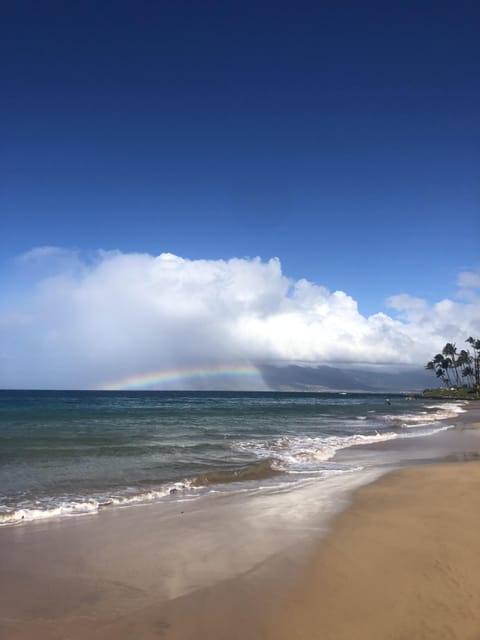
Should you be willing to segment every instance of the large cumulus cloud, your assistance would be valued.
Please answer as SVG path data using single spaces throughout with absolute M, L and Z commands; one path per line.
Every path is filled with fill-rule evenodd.
M 40 247 L 20 257 L 19 267 L 33 278 L 33 285 L 25 288 L 24 295 L 3 299 L 0 315 L 0 387 L 94 387 L 114 379 L 164 369 L 228 364 L 286 362 L 324 363 L 421 364 L 447 340 L 461 343 L 469 334 L 479 334 L 480 308 L 478 297 L 479 274 L 465 271 L 459 275 L 459 296 L 454 300 L 443 300 L 431 306 L 426 301 L 403 294 L 392 296 L 388 302 L 392 313 L 379 313 L 366 317 L 359 313 L 356 301 L 345 292 L 329 290 L 306 280 L 292 281 L 283 273 L 279 259 L 190 260 L 166 253 L 157 256 L 101 251 L 86 258 L 75 252 L 53 247 Z

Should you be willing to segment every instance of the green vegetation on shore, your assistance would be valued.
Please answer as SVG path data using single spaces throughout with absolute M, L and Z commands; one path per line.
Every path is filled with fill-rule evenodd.
M 463 386 L 459 388 L 448 389 L 440 388 L 428 389 L 424 390 L 422 395 L 424 398 L 455 399 L 477 400 L 480 399 L 480 394 L 476 391 Z
M 469 337 L 466 341 L 471 347 L 458 351 L 455 344 L 447 342 L 441 353 L 436 354 L 431 361 L 426 364 L 425 368 L 434 372 L 437 378 L 444 384 L 444 388 L 431 389 L 425 390 L 424 395 L 428 397 L 451 398 L 460 398 L 471 399 L 480 397 L 480 339 Z

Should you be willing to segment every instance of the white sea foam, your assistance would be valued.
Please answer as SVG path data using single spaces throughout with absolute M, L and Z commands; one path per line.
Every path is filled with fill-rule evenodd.
M 465 413 L 466 409 L 464 409 L 465 405 L 468 404 L 466 400 L 458 400 L 454 402 L 445 402 L 441 404 L 435 404 L 425 405 L 425 409 L 438 409 L 438 412 L 433 415 L 443 415 L 447 413 L 449 418 L 459 413 Z
M 41 520 L 52 518 L 71 516 L 79 516 L 97 513 L 99 508 L 99 503 L 94 500 L 89 500 L 84 502 L 78 502 L 66 503 L 48 508 L 38 509 L 40 508 L 24 508 L 4 513 L 0 513 L 0 526 L 4 525 Z
M 441 432 L 449 430 L 456 426 L 453 424 L 445 425 L 441 425 L 435 428 L 431 424 L 421 425 L 416 425 L 417 429 L 413 430 L 399 434 L 398 438 L 412 438 L 426 436 L 431 436 Z
M 459 402 L 445 403 L 434 405 L 425 405 L 425 409 L 429 409 L 431 411 L 423 411 L 415 413 L 395 414 L 388 414 L 381 417 L 387 422 L 399 424 L 403 427 L 409 428 L 423 426 L 443 420 L 447 420 L 467 411 L 464 409 L 465 401 L 457 401 Z
M 322 464 L 331 460 L 339 450 L 356 446 L 378 443 L 401 438 L 426 436 L 431 435 L 453 428 L 453 425 L 443 425 L 433 429 L 431 425 L 417 425 L 417 430 L 409 432 L 396 432 L 392 431 L 368 435 L 358 434 L 339 436 L 324 436 L 314 437 L 300 436 L 285 437 L 272 441 L 249 441 L 234 444 L 233 448 L 237 450 L 252 453 L 260 458 L 273 458 L 275 467 L 280 470 L 289 472 L 325 470 Z
M 197 487 L 192 487 L 191 482 L 187 480 L 183 482 L 178 482 L 161 488 L 157 490 L 151 490 L 143 492 L 132 489 L 131 493 L 123 495 L 108 495 L 104 494 L 85 500 L 74 500 L 58 503 L 58 499 L 47 499 L 41 503 L 38 501 L 30 507 L 26 503 L 20 508 L 9 511 L 0 512 L 0 526 L 64 517 L 73 517 L 97 514 L 103 508 L 111 506 L 123 507 L 151 503 L 171 495 L 182 496 L 188 491 L 195 491 Z
M 354 464 L 337 465 L 332 459 L 339 450 L 360 445 L 367 445 L 401 438 L 431 435 L 452 428 L 453 425 L 437 425 L 436 421 L 454 417 L 464 412 L 465 401 L 427 405 L 421 413 L 392 414 L 368 418 L 367 428 L 379 422 L 391 426 L 385 431 L 363 434 L 317 436 L 286 436 L 272 440 L 254 440 L 231 443 L 232 450 L 252 454 L 259 459 L 273 459 L 272 466 L 278 470 L 291 474 L 291 479 L 284 486 L 291 486 L 294 477 L 325 477 L 361 470 Z M 206 487 L 194 486 L 187 480 L 144 491 L 137 487 L 126 488 L 121 494 L 97 494 L 89 497 L 75 496 L 71 498 L 66 496 L 20 503 L 10 510 L 0 508 L 0 526 L 58 518 L 92 515 L 109 506 L 124 507 L 158 502 L 171 497 L 176 500 L 191 500 L 205 492 Z M 278 476 L 265 486 L 271 487 L 283 484 Z M 365 422 L 365 416 L 356 416 L 357 421 Z M 209 487 L 208 492 L 219 490 Z M 398 426 L 410 428 L 398 430 Z M 231 484 L 228 490 L 236 490 Z M 253 490 L 250 483 L 247 490 Z M 358 428 L 366 429 L 364 424 Z
M 363 470 L 364 468 L 363 466 L 359 466 L 345 465 L 343 469 L 336 468 L 328 469 L 324 468 L 320 469 L 304 469 L 306 470 L 298 469 L 290 469 L 289 473 L 293 475 L 323 476 L 340 475 L 342 474 L 355 472 Z
M 373 435 L 365 435 L 357 434 L 349 436 L 324 436 L 314 437 L 300 436 L 284 437 L 274 441 L 248 441 L 234 445 L 234 449 L 252 453 L 260 458 L 273 458 L 277 468 L 286 471 L 310 468 L 318 468 L 318 463 L 325 462 L 333 458 L 338 450 L 358 444 L 366 444 L 389 440 L 399 436 L 394 433 L 377 434 Z

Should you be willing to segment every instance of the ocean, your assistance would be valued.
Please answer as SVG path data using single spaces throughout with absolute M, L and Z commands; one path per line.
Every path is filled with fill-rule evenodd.
M 321 483 L 335 476 L 339 479 L 361 472 L 367 463 L 360 455 L 356 461 L 354 447 L 390 440 L 429 436 L 452 427 L 445 419 L 462 412 L 462 403 L 437 403 L 425 399 L 381 394 L 326 393 L 136 391 L 0 391 L 0 525 L 24 525 L 32 521 L 98 513 L 101 509 L 127 507 L 141 504 L 197 500 L 206 494 L 286 489 L 307 483 Z M 347 461 L 338 457 L 338 451 L 350 449 Z

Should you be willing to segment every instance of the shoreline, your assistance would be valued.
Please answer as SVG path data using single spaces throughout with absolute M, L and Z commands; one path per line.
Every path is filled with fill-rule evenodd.
M 458 423 L 461 414 L 457 413 L 452 404 L 442 402 L 427 408 L 431 410 L 427 417 L 427 411 L 409 413 L 409 407 L 405 407 L 406 415 L 399 414 L 383 415 L 380 411 L 380 432 L 375 430 L 375 422 L 369 425 L 370 433 L 366 435 L 361 433 L 342 434 L 343 442 L 328 443 L 330 436 L 325 438 L 325 442 L 313 443 L 313 453 L 308 452 L 311 443 L 294 445 L 291 451 L 285 450 L 285 460 L 282 451 L 285 443 L 281 437 L 276 449 L 265 456 L 265 452 L 256 454 L 240 466 L 236 465 L 222 469 L 203 469 L 171 476 L 146 486 L 138 485 L 102 489 L 101 486 L 89 493 L 81 490 L 77 493 L 69 489 L 71 495 L 32 495 L 26 500 L 8 503 L 0 511 L 0 529 L 4 526 L 22 526 L 42 520 L 100 515 L 105 509 L 121 509 L 131 506 L 148 506 L 162 503 L 168 507 L 168 501 L 202 499 L 211 491 L 232 492 L 252 490 L 255 481 L 267 488 L 306 479 L 303 475 L 296 476 L 295 466 L 291 474 L 289 456 L 298 456 L 302 464 L 318 460 L 327 462 L 326 472 L 330 463 L 349 461 L 353 470 L 358 466 L 354 453 L 371 448 L 372 452 L 390 451 L 392 439 L 402 439 L 409 436 L 435 435 L 435 425 L 441 425 L 439 430 L 449 429 L 451 421 Z M 423 428 L 427 430 L 433 427 L 433 432 L 425 434 L 418 433 Z M 368 414 L 376 414 L 377 410 L 356 419 L 366 421 Z M 422 420 L 421 414 L 425 414 L 425 424 L 419 424 Z M 383 442 L 387 443 L 387 448 L 377 447 Z M 399 425 L 400 420 L 405 420 L 406 424 Z M 367 467 L 372 466 L 371 461 L 367 461 Z M 445 413 L 442 406 L 449 407 Z M 315 470 L 310 478 L 315 479 Z M 455 404 L 467 404 L 463 401 Z
M 474 534 L 480 522 L 464 522 L 464 518 L 477 518 L 464 507 L 480 490 L 480 465 L 471 462 L 426 465 L 412 466 L 387 474 L 351 494 L 347 491 L 331 515 L 331 525 L 315 518 L 319 498 L 312 489 L 302 494 L 302 513 L 298 512 L 297 496 L 283 495 L 276 512 L 268 496 L 251 498 L 216 497 L 200 506 L 194 502 L 178 502 L 160 513 L 153 504 L 79 519 L 46 522 L 0 530 L 0 550 L 3 557 L 0 578 L 0 638 L 8 640 L 84 638 L 125 640 L 129 638 L 179 640 L 207 638 L 313 638 L 377 638 L 375 628 L 384 629 L 378 638 L 395 637 L 379 622 L 384 616 L 368 608 L 374 627 L 364 634 L 340 635 L 355 609 L 363 625 L 361 598 L 365 591 L 365 580 L 379 583 L 379 597 L 384 593 L 382 572 L 387 564 L 392 577 L 402 573 L 402 563 L 393 563 L 392 557 L 399 553 L 398 538 L 392 537 L 379 518 L 387 505 L 398 532 L 403 521 L 416 526 L 419 516 L 437 508 L 448 523 L 453 520 Z M 467 412 L 456 417 L 457 428 L 423 440 L 426 451 L 438 442 L 437 461 L 442 451 L 464 460 L 468 452 L 480 451 L 480 432 L 469 428 L 480 421 L 480 407 L 468 405 Z M 391 541 L 390 553 L 385 552 L 375 578 L 362 565 L 362 557 L 370 557 L 377 551 L 370 539 Z M 342 615 L 332 601 L 328 609 L 337 613 L 326 627 L 325 611 L 319 622 L 318 593 L 326 603 L 331 591 L 343 605 Z M 471 551 L 471 559 L 480 549 L 456 530 L 449 529 L 453 543 Z M 409 455 L 420 445 L 409 438 L 394 443 Z M 441 529 L 427 528 L 427 536 L 446 548 Z M 428 550 L 413 541 L 409 552 L 428 558 Z M 415 489 L 419 483 L 427 493 L 422 498 Z M 340 591 L 356 583 L 358 592 Z M 450 569 L 456 566 L 457 559 L 449 554 Z M 362 548 L 359 542 L 366 529 L 367 540 Z M 387 441 L 372 447 L 392 448 Z M 435 637 L 411 632 L 410 637 Z M 460 487 L 454 480 L 458 475 L 463 479 Z M 410 540 L 408 526 L 403 537 Z M 317 635 L 321 623 L 322 636 Z

